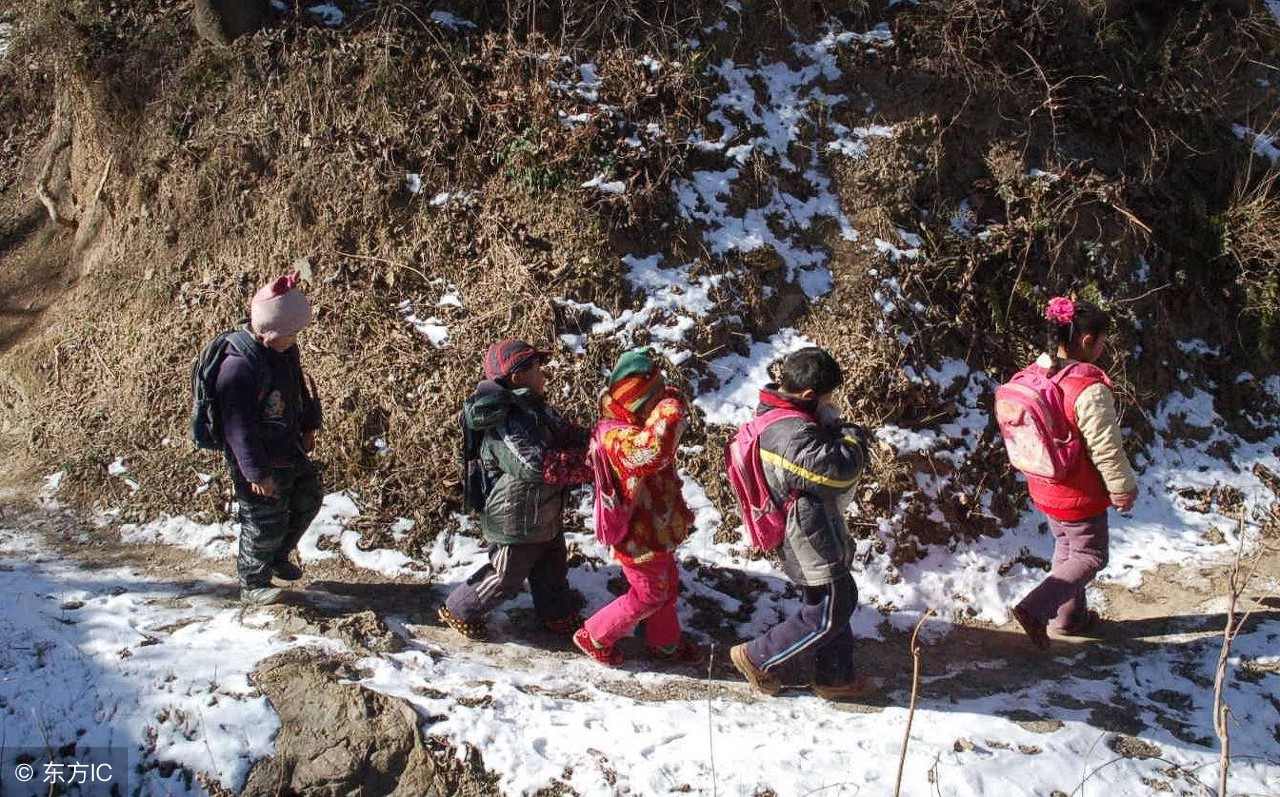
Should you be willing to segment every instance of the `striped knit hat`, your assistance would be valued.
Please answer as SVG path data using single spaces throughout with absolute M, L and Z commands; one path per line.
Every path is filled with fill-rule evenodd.
M 658 364 L 653 360 L 654 351 L 650 348 L 644 347 L 627 351 L 622 354 L 608 379 L 606 394 L 607 403 L 611 403 L 625 410 L 634 416 L 651 398 L 665 387 L 665 381 Z

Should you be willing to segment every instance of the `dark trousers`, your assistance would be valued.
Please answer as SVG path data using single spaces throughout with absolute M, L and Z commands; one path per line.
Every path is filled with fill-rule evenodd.
M 276 497 L 269 498 L 252 494 L 248 482 L 233 461 L 229 463 L 238 509 L 240 531 L 237 567 L 241 586 L 250 588 L 270 586 L 273 565 L 287 560 L 321 507 L 323 496 L 323 488 L 313 465 L 308 459 L 300 457 L 292 466 L 272 469 L 276 486 Z
M 529 582 L 536 615 L 543 621 L 559 620 L 568 616 L 571 610 L 568 580 L 567 548 L 563 534 L 559 534 L 547 542 L 504 545 L 496 544 L 489 548 L 489 561 L 450 593 L 445 603 L 450 612 L 468 622 L 481 621 L 496 606 L 518 594 L 525 581 Z
M 802 657 L 811 657 L 813 662 L 813 683 L 826 686 L 844 685 L 854 679 L 853 655 L 854 639 L 850 623 L 852 614 L 857 604 L 858 590 L 851 574 L 845 572 L 829 584 L 815 587 L 800 586 L 803 605 L 799 612 L 747 644 L 747 657 L 761 669 L 767 671 Z
M 1109 533 L 1108 516 L 1105 511 L 1100 515 L 1080 521 L 1061 521 L 1049 517 L 1050 529 L 1056 541 L 1052 569 L 1046 579 L 1021 600 L 1019 605 L 1037 619 L 1047 622 L 1056 629 L 1067 629 L 1084 619 L 1087 611 L 1086 588 L 1097 573 L 1107 565 L 1109 556 Z

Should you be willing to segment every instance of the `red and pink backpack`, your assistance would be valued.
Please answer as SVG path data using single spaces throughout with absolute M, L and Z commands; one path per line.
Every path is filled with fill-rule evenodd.
M 588 460 L 593 473 L 594 503 L 594 519 L 597 540 L 606 545 L 615 547 L 627 536 L 633 505 L 625 500 L 611 464 L 604 450 L 604 437 L 609 431 L 630 425 L 619 420 L 603 419 L 595 425 L 588 452 Z
M 737 500 L 746 532 L 751 545 L 764 551 L 769 551 L 778 548 L 784 539 L 788 512 L 795 498 L 795 492 L 788 496 L 784 504 L 779 505 L 770 491 L 763 468 L 760 453 L 759 437 L 767 427 L 780 420 L 796 417 L 810 419 L 809 415 L 795 409 L 777 408 L 758 415 L 738 430 L 726 448 L 726 469 Z
M 995 390 L 995 415 L 1011 464 L 1024 474 L 1055 482 L 1065 481 L 1076 468 L 1084 451 L 1083 441 L 1074 426 L 1074 407 L 1067 402 L 1061 382 L 1074 374 L 1085 378 L 1089 383 L 1100 381 L 1110 387 L 1111 382 L 1100 369 L 1080 363 L 1070 363 L 1052 375 L 1042 366 L 1032 363 Z

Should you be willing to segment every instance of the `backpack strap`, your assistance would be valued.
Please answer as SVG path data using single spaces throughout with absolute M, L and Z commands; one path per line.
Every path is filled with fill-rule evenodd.
M 257 397 L 258 401 L 263 401 L 271 385 L 271 373 L 266 363 L 259 343 L 246 329 L 241 328 L 227 334 L 227 344 L 246 360 L 258 378 L 258 390 Z
M 1078 430 L 1075 402 L 1084 391 L 1095 384 L 1102 384 L 1110 389 L 1114 385 L 1106 373 L 1093 364 L 1076 361 L 1071 361 L 1058 371 L 1048 377 L 1063 392 L 1063 406 L 1068 422 L 1072 428 Z
M 812 422 L 816 422 L 815 418 L 809 413 L 791 407 L 774 407 L 752 420 L 758 422 L 756 438 L 757 457 L 762 446 L 761 438 L 765 430 L 776 423 L 787 419 L 796 418 Z M 789 510 L 790 505 L 796 500 L 802 491 L 794 488 L 788 492 L 785 502 L 775 502 Z M 772 490 L 766 478 L 765 487 L 772 496 Z

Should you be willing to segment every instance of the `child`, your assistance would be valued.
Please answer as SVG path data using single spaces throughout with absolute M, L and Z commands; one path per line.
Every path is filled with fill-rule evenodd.
M 452 591 L 438 613 L 441 620 L 470 639 L 487 639 L 486 616 L 495 606 L 516 595 L 528 579 L 537 618 L 553 633 L 570 633 L 582 622 L 573 606 L 568 581 L 567 551 L 561 524 L 565 495 L 570 485 L 590 480 L 589 470 L 584 467 L 587 431 L 567 421 L 545 401 L 546 375 L 543 367 L 552 354 L 519 340 L 507 339 L 490 346 L 482 363 L 486 377 L 464 407 L 464 422 L 472 429 L 485 431 L 480 453 L 486 470 L 497 476 L 484 504 L 480 527 L 490 545 L 488 562 Z M 566 455 L 578 466 L 565 468 Z
M 224 457 L 232 480 L 241 525 L 237 563 L 242 602 L 260 605 L 274 603 L 283 591 L 271 584 L 272 575 L 290 582 L 302 577 L 302 569 L 290 560 L 291 553 L 320 509 L 324 491 L 308 454 L 314 447 L 315 433 L 323 425 L 319 403 L 306 388 L 296 341 L 299 332 L 311 321 L 311 305 L 298 288 L 299 273 L 278 278 L 259 290 L 251 300 L 248 331 L 258 347 L 256 364 L 231 345 L 219 369 L 215 389 L 222 425 Z
M 768 386 L 760 392 L 757 416 L 778 409 L 800 410 L 807 417 L 784 417 L 766 426 L 759 436 L 759 451 L 766 480 L 775 498 L 791 496 L 784 539 L 778 551 L 783 571 L 799 587 L 803 605 L 797 613 L 750 642 L 733 647 L 729 654 L 734 665 L 755 688 L 771 696 L 784 688 L 776 669 L 802 655 L 812 659 L 811 689 L 817 696 L 833 700 L 862 696 L 873 690 L 870 682 L 854 673 L 851 619 L 859 595 L 850 570 L 854 549 L 843 515 L 856 477 L 866 463 L 865 433 L 857 427 L 843 424 L 832 400 L 835 389 L 845 381 L 841 367 L 828 352 L 812 346 L 788 355 L 780 366 L 780 384 Z
M 601 419 L 595 435 L 613 472 L 596 478 L 615 478 L 621 497 L 631 508 L 626 535 L 612 548 L 631 589 L 591 616 L 573 636 L 576 646 L 600 663 L 616 667 L 623 659 L 614 644 L 644 620 L 647 649 L 651 656 L 684 664 L 698 664 L 705 660 L 705 653 L 682 633 L 676 610 L 680 579 L 674 552 L 690 531 L 693 517 L 682 496 L 682 482 L 675 468 L 675 451 L 685 426 L 688 407 L 677 389 L 667 386 L 650 348 L 625 351 L 612 372 L 600 401 Z
M 1096 612 L 1087 608 L 1085 587 L 1108 562 L 1108 506 L 1113 506 L 1122 512 L 1133 508 L 1137 493 L 1135 474 L 1123 450 L 1114 397 L 1107 374 L 1094 365 L 1104 351 L 1110 319 L 1102 310 L 1091 304 L 1058 297 L 1050 300 L 1046 316 L 1050 323 L 1051 346 L 1056 346 L 1056 357 L 1044 352 L 1035 362 L 1051 375 L 1069 367 L 1073 370 L 1059 382 L 1072 431 L 1083 439 L 1086 454 L 1065 481 L 1053 482 L 1030 475 L 1026 476 L 1032 502 L 1046 515 L 1056 542 L 1051 574 L 1013 609 L 1012 614 L 1036 647 L 1045 650 L 1049 645 L 1047 629 L 1066 636 L 1085 633 L 1100 619 Z

